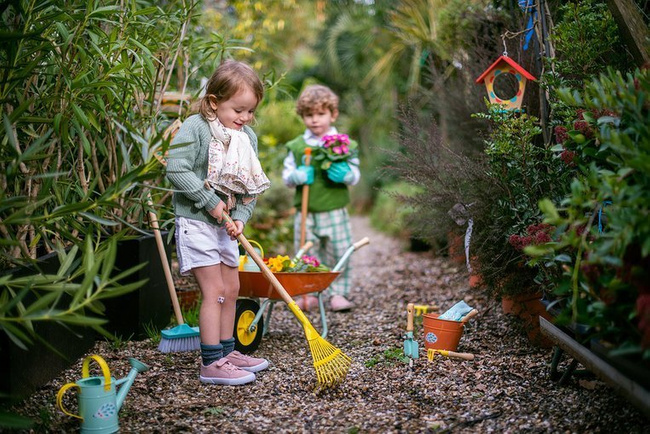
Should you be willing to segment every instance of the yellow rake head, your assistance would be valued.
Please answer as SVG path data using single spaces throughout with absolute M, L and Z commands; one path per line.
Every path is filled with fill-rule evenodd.
M 314 367 L 317 375 L 318 385 L 322 388 L 334 387 L 342 382 L 346 377 L 351 365 L 351 359 L 340 350 L 321 337 L 308 320 L 294 301 L 288 305 L 302 324 L 308 341 L 313 360 Z

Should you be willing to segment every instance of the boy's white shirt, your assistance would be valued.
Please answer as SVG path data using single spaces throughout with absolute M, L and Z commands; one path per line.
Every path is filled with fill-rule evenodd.
M 286 186 L 291 187 L 297 186 L 291 180 L 291 174 L 296 170 L 297 166 L 293 153 L 289 152 L 287 156 L 285 157 L 283 165 L 282 179 Z M 353 175 L 350 180 L 345 184 L 352 186 L 357 184 L 360 180 L 359 159 L 356 157 L 348 160 L 351 171 Z M 324 143 L 321 138 L 312 133 L 308 128 L 303 134 L 304 141 L 311 147 L 322 147 Z M 338 134 L 336 127 L 331 127 L 325 135 L 329 135 Z

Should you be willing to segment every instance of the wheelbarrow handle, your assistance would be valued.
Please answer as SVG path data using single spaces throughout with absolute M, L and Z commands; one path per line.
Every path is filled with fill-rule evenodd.
M 294 257 L 294 259 L 293 257 L 294 262 L 301 258 L 313 245 L 313 241 L 307 241 L 298 251 Z
M 334 272 L 341 271 L 348 260 L 350 256 L 353 252 L 366 245 L 369 244 L 370 241 L 368 237 L 364 237 L 364 238 L 358 241 L 349 247 L 344 254 L 339 260 L 332 270 Z

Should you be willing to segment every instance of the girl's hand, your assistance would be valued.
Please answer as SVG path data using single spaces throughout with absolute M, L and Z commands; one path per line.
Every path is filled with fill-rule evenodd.
M 233 240 L 243 233 L 244 226 L 243 222 L 239 220 L 236 220 L 232 223 L 226 222 L 226 229 L 228 233 Z
M 226 204 L 224 201 L 220 201 L 217 206 L 213 209 L 209 211 L 209 214 L 216 219 L 219 224 L 221 224 L 223 218 L 223 214 L 226 208 Z

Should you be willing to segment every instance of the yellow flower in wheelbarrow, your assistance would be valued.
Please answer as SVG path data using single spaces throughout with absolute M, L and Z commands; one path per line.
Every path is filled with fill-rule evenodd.
M 288 256 L 278 255 L 279 256 L 268 258 L 268 265 L 272 272 L 281 272 L 286 269 L 294 267 L 295 265 Z

